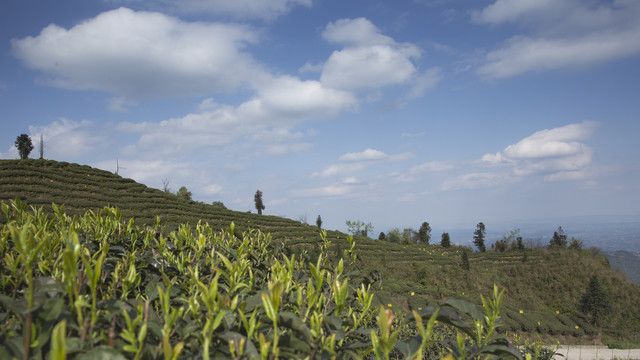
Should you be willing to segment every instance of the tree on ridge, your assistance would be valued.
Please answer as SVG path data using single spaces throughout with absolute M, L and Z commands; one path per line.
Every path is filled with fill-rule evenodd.
M 18 150 L 21 159 L 27 159 L 30 153 L 33 149 L 34 147 L 32 143 L 31 138 L 26 134 L 21 134 L 16 138 L 15 145 Z
M 478 223 L 475 232 L 474 230 L 473 242 L 476 246 L 480 252 L 485 252 L 486 248 L 484 243 L 486 232 L 485 225 L 481 222 L 479 223 Z
M 262 215 L 262 210 L 266 209 L 265 208 L 265 204 L 264 206 L 262 196 L 262 191 L 258 190 L 257 190 L 254 196 L 254 200 L 256 209 L 257 209 L 259 215 Z

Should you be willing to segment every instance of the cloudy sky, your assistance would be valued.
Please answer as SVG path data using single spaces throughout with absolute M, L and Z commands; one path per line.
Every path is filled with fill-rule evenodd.
M 118 160 L 119 174 L 159 189 L 166 178 L 174 191 L 185 185 L 199 202 L 221 201 L 236 211 L 254 210 L 253 194 L 261 189 L 268 214 L 298 219 L 306 216 L 311 224 L 320 213 L 327 228 L 345 229 L 345 219 L 372 222 L 376 234 L 392 227 L 418 227 L 424 220 L 441 229 L 453 223 L 472 224 L 586 215 L 640 215 L 640 0 L 468 0 L 235 0 L 124 0 L 10 1 L 0 3 L 0 158 L 17 158 L 14 141 L 21 132 L 30 134 L 36 146 L 43 133 L 46 158 L 89 165 L 115 172 Z

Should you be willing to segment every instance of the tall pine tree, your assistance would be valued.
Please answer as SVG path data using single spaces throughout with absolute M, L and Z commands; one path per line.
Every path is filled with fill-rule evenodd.
M 480 252 L 485 252 L 486 248 L 484 243 L 486 232 L 485 225 L 481 222 L 479 223 L 478 223 L 475 232 L 474 230 L 473 242 L 476 246 Z

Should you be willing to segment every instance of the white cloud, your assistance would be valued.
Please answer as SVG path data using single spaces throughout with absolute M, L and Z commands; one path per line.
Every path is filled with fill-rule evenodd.
M 320 177 L 327 177 L 339 175 L 347 173 L 351 173 L 361 171 L 368 167 L 369 164 L 356 162 L 354 163 L 345 163 L 333 164 L 329 166 L 324 169 L 319 173 L 313 173 L 312 177 L 322 176 Z
M 497 24 L 507 22 L 513 22 L 519 19 L 524 15 L 544 11 L 548 11 L 551 7 L 555 6 L 562 1 L 550 0 L 497 0 L 496 2 L 488 6 L 481 11 L 472 13 L 473 20 L 483 23 Z
M 125 7 L 100 14 L 67 30 L 54 24 L 45 27 L 38 36 L 12 40 L 12 53 L 28 66 L 47 75 L 46 83 L 62 88 L 84 90 L 100 90 L 131 99 L 142 99 L 159 96 L 177 96 L 209 94 L 215 92 L 228 92 L 243 87 L 251 86 L 255 81 L 261 81 L 265 72 L 244 49 L 246 45 L 258 41 L 258 33 L 247 26 L 223 23 L 187 22 L 158 13 L 146 12 L 135 12 Z
M 397 182 L 406 183 L 419 181 L 425 177 L 434 173 L 438 173 L 445 172 L 451 170 L 455 168 L 453 164 L 448 162 L 440 161 L 433 161 L 431 162 L 427 162 L 411 167 L 408 171 L 404 172 L 395 172 L 389 175 Z
M 277 155 L 308 150 L 312 145 L 302 141 L 304 134 L 290 131 L 292 127 L 304 121 L 323 119 L 336 116 L 341 111 L 350 109 L 357 102 L 351 94 L 341 90 L 329 89 L 316 81 L 303 81 L 291 76 L 273 77 L 269 76 L 260 84 L 256 96 L 236 107 L 217 103 L 212 99 L 206 99 L 198 107 L 199 112 L 189 114 L 180 118 L 174 118 L 158 122 L 122 123 L 117 127 L 123 131 L 142 134 L 135 148 L 141 148 L 154 156 L 233 145 L 237 147 L 258 146 L 267 154 Z
M 312 177 L 327 177 L 358 172 L 368 168 L 375 164 L 386 161 L 400 161 L 415 157 L 415 154 L 409 152 L 390 155 L 375 149 L 368 148 L 360 152 L 356 152 L 343 154 L 339 158 L 340 163 L 328 166 L 320 172 L 316 172 L 312 174 Z
M 320 80 L 324 84 L 330 87 L 352 90 L 365 89 L 375 89 L 385 86 L 406 83 L 412 79 L 416 71 L 412 59 L 420 57 L 421 51 L 414 45 L 407 43 L 397 43 L 391 38 L 382 34 L 369 20 L 362 18 L 355 19 L 342 19 L 327 25 L 322 34 L 327 41 L 346 46 L 341 50 L 334 51 L 324 65 Z
M 381 34 L 378 28 L 368 20 L 364 18 L 357 18 L 355 19 L 341 19 L 327 25 L 322 33 L 322 37 L 329 42 L 344 45 L 358 46 L 373 45 L 391 45 L 396 44 L 394 40 L 388 36 Z
M 406 137 L 410 138 L 417 137 L 422 137 L 426 135 L 426 132 L 422 131 L 423 132 L 411 133 L 403 133 L 402 132 L 401 137 Z
M 575 180 L 579 180 L 584 179 L 588 177 L 587 173 L 583 171 L 564 171 L 556 173 L 545 176 L 544 181 L 558 181 Z
M 352 153 L 348 153 L 341 156 L 339 158 L 340 161 L 350 162 L 357 161 L 381 160 L 388 159 L 390 155 L 384 154 L 386 153 L 374 149 L 368 148 L 362 152 Z
M 407 98 L 411 99 L 420 97 L 430 90 L 433 89 L 442 78 L 442 69 L 438 67 L 434 67 L 429 69 L 428 69 L 423 73 L 421 75 L 417 76 L 411 89 L 407 95 Z
M 488 188 L 515 182 L 521 180 L 509 174 L 505 173 L 471 173 L 469 174 L 465 174 L 445 181 L 441 186 L 441 190 L 447 191 L 450 190 L 478 189 L 483 188 Z
M 96 130 L 92 122 L 86 120 L 80 121 L 75 121 L 63 118 L 61 118 L 47 125 L 41 126 L 29 126 L 29 132 L 34 144 L 34 152 L 38 147 L 41 133 L 43 135 L 44 143 L 44 157 L 51 159 L 77 159 L 89 153 L 99 151 L 100 146 L 104 145 L 108 140 Z
M 224 188 L 220 185 L 216 184 L 211 184 L 206 186 L 201 190 L 207 195 L 215 195 L 220 193 L 223 189 Z
M 577 0 L 556 1 L 548 0 L 499 0 L 472 15 L 476 22 L 493 24 L 516 23 L 523 26 L 529 34 L 518 35 L 509 39 L 499 48 L 488 53 L 484 64 L 477 69 L 478 73 L 489 78 L 506 78 L 530 71 L 545 71 L 590 66 L 600 63 L 634 55 L 640 52 L 640 44 L 637 40 L 640 36 L 640 2 L 625 0 L 599 3 Z
M 593 152 L 590 148 L 580 141 L 589 139 L 598 123 L 586 121 L 581 123 L 571 124 L 561 127 L 539 131 L 523 139 L 517 143 L 507 146 L 503 151 L 492 154 L 485 154 L 480 161 L 492 165 L 500 164 L 511 166 L 515 175 L 520 176 L 535 174 L 556 172 L 560 174 L 568 171 L 573 172 L 579 171 L 590 164 Z M 566 178 L 566 174 L 557 176 Z
M 114 112 L 127 113 L 130 111 L 128 107 L 136 106 L 138 102 L 130 100 L 124 97 L 116 97 L 111 99 L 108 106 L 109 110 L 113 111 Z
M 492 78 L 506 78 L 530 71 L 544 71 L 564 68 L 571 69 L 577 67 L 588 66 L 607 61 L 632 55 L 640 52 L 640 42 L 636 40 L 640 37 L 640 27 L 629 31 L 616 33 L 600 33 L 576 39 L 575 38 L 543 39 L 524 37 L 515 37 L 511 39 L 501 48 L 487 54 L 486 63 L 477 69 L 478 74 Z
M 4 153 L 0 153 L 0 159 L 18 159 L 19 157 L 19 153 L 15 145 L 13 145 Z

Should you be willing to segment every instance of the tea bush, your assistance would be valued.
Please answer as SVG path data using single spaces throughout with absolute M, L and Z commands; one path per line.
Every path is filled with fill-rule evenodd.
M 168 234 L 159 223 L 143 228 L 136 226 L 133 220 L 123 221 L 118 208 L 106 208 L 71 217 L 54 204 L 52 217 L 42 210 L 17 201 L 0 205 L 6 221 L 0 231 L 0 353 L 9 358 L 57 359 L 74 358 L 192 359 L 363 358 L 437 358 L 448 354 L 457 360 L 491 355 L 522 359 L 521 353 L 501 335 L 496 335 L 503 293 L 494 288 L 492 299 L 482 299 L 483 309 L 462 300 L 449 299 L 436 307 L 426 307 L 408 314 L 373 304 L 376 277 L 362 273 L 357 267 L 354 240 L 348 237 L 341 254 L 330 255 L 331 242 L 325 231 L 320 234 L 318 257 L 309 263 L 306 251 L 295 254 L 260 231 L 238 231 L 232 222 L 225 232 L 216 232 L 207 224 L 183 225 Z

